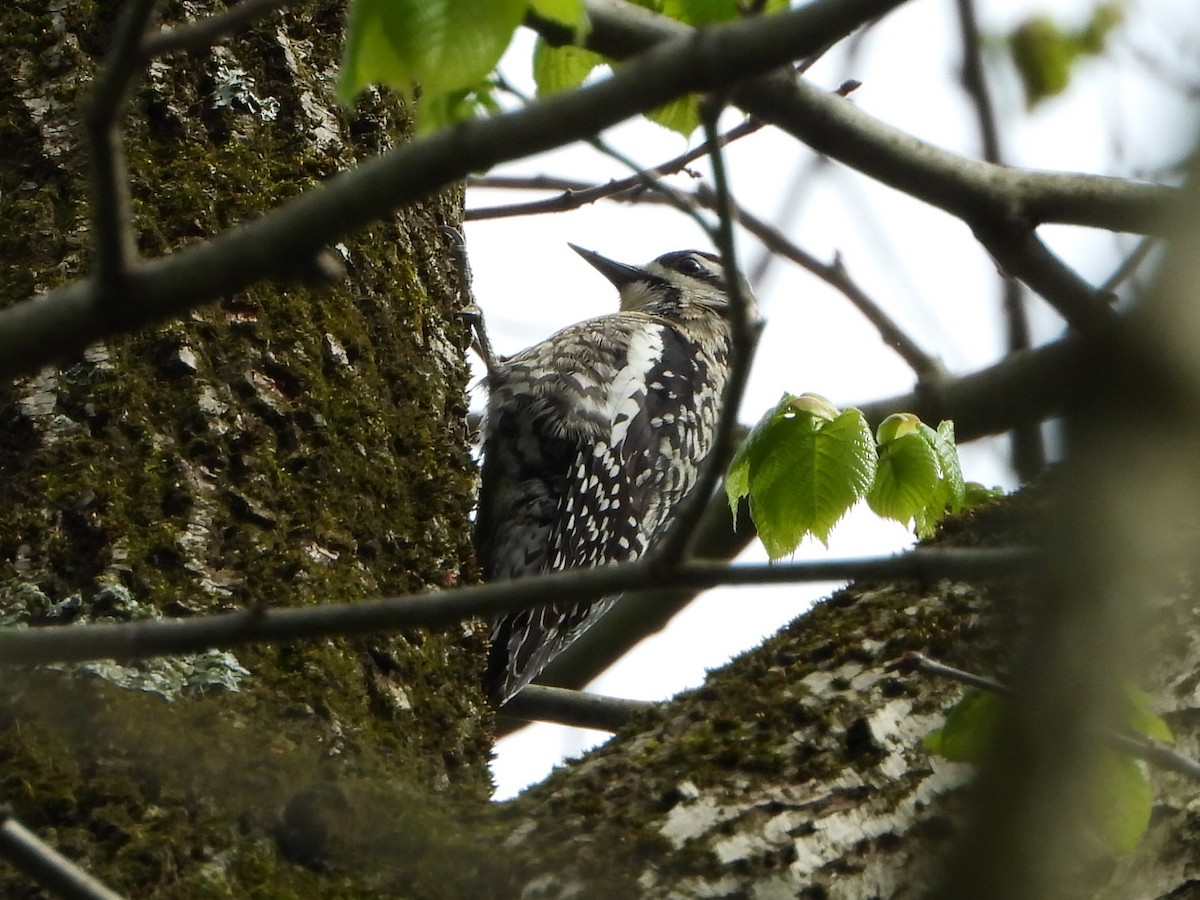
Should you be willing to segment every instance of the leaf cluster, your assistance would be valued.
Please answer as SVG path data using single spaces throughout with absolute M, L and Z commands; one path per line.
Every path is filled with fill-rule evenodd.
M 538 37 L 531 63 L 539 97 L 578 87 L 596 70 L 617 63 L 578 45 L 587 36 L 589 25 L 583 0 L 354 0 L 350 8 L 345 51 L 338 84 L 339 99 L 348 106 L 369 85 L 380 84 L 417 98 L 418 132 L 427 132 L 497 107 L 490 76 L 527 12 L 562 25 L 574 36 L 574 43 L 555 47 Z M 749 9 L 739 0 L 637 0 L 639 5 L 694 27 L 730 22 L 749 13 L 768 13 L 788 8 L 788 0 L 766 0 Z M 699 97 L 687 94 L 646 115 L 654 122 L 688 137 L 700 124 Z
M 856 502 L 865 499 L 875 514 L 913 527 L 918 537 L 928 537 L 945 514 L 959 511 L 987 492 L 970 492 L 963 479 L 956 450 L 952 422 L 944 421 L 935 430 L 907 412 L 887 417 L 873 436 L 863 413 L 854 407 L 841 411 L 817 394 L 787 395 L 759 421 L 737 453 L 726 476 L 726 493 L 735 516 L 739 501 L 746 496 L 758 534 L 773 560 L 793 553 L 803 538 L 810 535 L 827 545 L 830 532 Z
M 528 9 L 578 31 L 587 29 L 582 0 L 354 0 L 349 10 L 345 50 L 338 82 L 339 99 L 348 106 L 370 84 L 383 84 L 408 96 L 418 93 L 418 131 L 429 131 L 474 115 L 477 110 L 496 108 L 487 78 L 497 64 Z

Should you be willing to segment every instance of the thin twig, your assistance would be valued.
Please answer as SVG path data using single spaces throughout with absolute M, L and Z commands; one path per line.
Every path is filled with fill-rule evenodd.
M 786 191 L 781 191 L 772 226 L 776 230 L 783 233 L 798 214 L 806 194 L 817 181 L 818 173 L 829 166 L 831 159 L 826 155 L 815 153 L 808 156 L 796 170 Z M 860 70 L 862 53 L 867 38 L 876 23 L 868 23 L 841 42 L 840 81 L 847 84 L 853 73 Z M 766 249 L 755 261 L 746 266 L 746 276 L 753 287 L 762 284 L 778 256 Z
M 1061 314 L 1070 326 L 1084 335 L 1096 336 L 1106 333 L 1117 324 L 1118 316 L 1109 304 L 1111 296 L 1094 288 L 1050 251 L 1034 231 L 1025 226 L 1001 225 L 997 227 L 990 224 L 975 226 L 976 235 L 1007 275 L 1021 279 Z
M 1009 687 L 998 681 L 936 661 L 917 651 L 909 651 L 884 665 L 885 672 L 899 672 L 903 674 L 918 672 L 948 679 L 992 693 L 1010 695 L 1011 691 Z
M 126 96 L 142 70 L 138 50 L 158 0 L 133 0 L 121 11 L 103 67 L 85 104 L 84 119 L 88 139 L 91 182 L 91 230 L 95 254 L 94 269 L 98 292 L 104 304 L 121 301 L 126 277 L 136 260 L 129 190 L 129 176 L 123 146 L 122 123 Z
M 722 404 L 711 446 L 693 485 L 675 517 L 674 523 L 650 554 L 650 559 L 656 563 L 675 564 L 686 558 L 709 499 L 717 488 L 736 447 L 738 417 L 758 339 L 759 325 L 751 319 L 756 315 L 755 305 L 739 269 L 734 238 L 735 204 L 732 198 L 722 150 L 718 138 L 717 123 L 724 104 L 715 97 L 709 97 L 701 106 L 703 124 L 708 143 L 714 148 L 710 158 L 715 188 L 715 207 L 719 223 L 712 236 L 721 256 L 730 307 L 730 327 L 729 376 L 722 393 Z
M 543 212 L 559 212 L 579 208 L 615 194 L 620 194 L 645 186 L 648 179 L 658 179 L 678 172 L 697 159 L 709 152 L 710 144 L 706 141 L 691 150 L 672 159 L 622 179 L 613 180 L 601 185 L 582 182 L 571 182 L 560 187 L 551 179 L 541 185 L 531 184 L 529 179 L 509 176 L 485 176 L 468 179 L 468 187 L 524 187 L 527 183 L 532 187 L 564 191 L 561 195 L 530 204 L 521 204 L 518 212 L 510 213 L 503 206 L 465 210 L 464 221 L 477 221 L 514 215 L 528 215 Z M 721 147 L 762 129 L 765 123 L 751 119 L 732 128 L 721 136 Z M 514 179 L 511 185 L 505 183 L 508 178 Z
M 884 343 L 898 354 L 913 370 L 922 385 L 942 380 L 946 375 L 945 369 L 937 358 L 928 354 L 851 277 L 840 254 L 836 254 L 832 263 L 824 263 L 805 251 L 768 223 L 748 211 L 739 208 L 738 217 L 740 225 L 756 237 L 768 248 L 800 266 L 844 295 L 876 329 Z M 707 202 L 706 189 L 702 188 L 697 192 L 701 202 Z
M 695 204 L 691 202 L 688 194 L 673 187 L 662 180 L 655 170 L 645 170 L 634 160 L 599 138 L 594 138 L 587 142 L 602 153 L 616 160 L 634 171 L 634 177 L 644 189 L 656 193 L 669 205 L 690 218 L 707 234 L 711 235 L 715 233 L 715 227 L 704 218 Z
M 630 182 L 630 189 L 638 188 L 654 192 L 665 202 L 695 221 L 702 231 L 707 233 L 712 231 L 712 226 L 699 213 L 694 204 L 689 203 L 679 191 L 662 181 L 664 173 L 661 167 L 647 169 L 619 150 L 597 136 L 590 136 L 585 141 L 599 152 L 615 160 L 633 172 L 626 181 Z M 501 77 L 497 82 L 501 88 L 527 106 L 532 101 L 526 95 L 512 86 Z M 464 221 L 470 220 L 465 216 Z
M 636 716 L 658 705 L 652 702 L 607 696 L 531 683 L 504 704 L 500 714 L 501 719 L 515 719 L 525 723 L 532 721 L 543 721 L 576 727 L 615 732 Z
M 1124 259 L 1116 269 L 1103 283 L 1098 290 L 1106 294 L 1113 294 L 1121 284 L 1131 277 L 1148 257 L 1153 250 L 1161 243 L 1158 238 L 1146 237 L 1140 240 L 1130 255 Z
M 984 69 L 974 0 L 956 0 L 963 49 L 962 82 L 974 108 L 985 161 L 999 166 L 1003 163 L 999 132 L 995 112 Z M 1012 353 L 1029 348 L 1032 344 L 1028 316 L 1021 283 L 1013 279 L 1001 278 L 1002 303 L 1007 327 L 1007 352 Z M 1013 430 L 1011 437 L 1013 465 L 1021 481 L 1029 481 L 1045 468 L 1045 451 L 1040 423 L 1033 423 Z
M 879 332 L 884 343 L 895 351 L 913 370 L 922 384 L 939 381 L 947 375 L 938 358 L 929 355 L 853 280 L 839 255 L 832 263 L 824 263 L 795 244 L 776 228 L 740 205 L 736 209 L 737 222 L 771 251 L 797 264 L 843 294 Z M 575 208 L 577 197 L 592 196 L 586 202 L 605 197 L 616 202 L 635 203 L 660 203 L 659 195 L 625 187 L 620 191 L 606 190 L 610 185 L 598 186 L 569 179 L 544 176 L 484 176 L 471 182 L 478 188 L 557 190 L 564 192 L 549 200 L 476 209 L 477 218 L 536 214 Z M 716 209 L 716 196 L 707 186 L 701 185 L 694 193 L 682 195 L 709 209 Z
M 186 23 L 163 29 L 143 42 L 139 50 L 140 57 L 145 60 L 172 53 L 202 50 L 214 45 L 227 36 L 238 33 L 257 20 L 275 10 L 289 5 L 295 0 L 243 0 L 222 13 L 211 15 Z
M 7 810 L 0 810 L 0 855 L 33 879 L 40 886 L 67 900 L 121 900 L 120 895 L 112 891 L 43 841 L 19 822 Z
M 1144 735 L 1118 732 L 1109 735 L 1109 739 L 1119 750 L 1163 769 L 1175 772 L 1200 781 L 1200 763 L 1182 754 L 1161 742 Z M 910 651 L 884 665 L 885 671 L 909 673 L 914 671 L 945 678 L 982 690 L 1006 696 L 1012 696 L 1011 688 L 1001 682 L 938 662 L 919 652 Z
M 730 566 L 722 562 L 693 561 L 675 568 L 652 564 L 647 559 L 623 565 L 573 570 L 520 580 L 469 586 L 446 592 L 431 592 L 360 602 L 216 614 L 196 618 L 114 624 L 93 624 L 83 628 L 9 628 L 0 630 L 0 665 L 30 665 L 103 659 L 142 659 L 261 642 L 357 635 L 416 627 L 446 627 L 471 618 L 490 619 L 509 612 L 547 605 L 568 596 L 578 601 L 630 591 L 670 586 L 679 588 L 844 580 L 855 578 L 914 578 L 918 579 L 1006 577 L 1034 563 L 1038 555 L 1025 548 L 988 549 L 919 549 L 895 556 L 771 565 Z

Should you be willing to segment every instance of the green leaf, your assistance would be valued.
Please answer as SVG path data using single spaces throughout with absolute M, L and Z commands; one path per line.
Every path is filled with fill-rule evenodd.
M 1129 706 L 1126 727 L 1133 733 L 1167 743 L 1174 743 L 1174 736 L 1166 722 L 1153 711 L 1153 702 L 1146 692 L 1131 686 L 1127 691 Z
M 529 0 L 528 7 L 540 17 L 556 22 L 572 29 L 576 41 L 581 41 L 586 36 L 590 26 L 583 0 Z
M 1092 781 L 1092 813 L 1101 835 L 1109 846 L 1119 854 L 1127 854 L 1135 848 L 1147 829 L 1152 811 L 1152 794 L 1148 776 L 1142 765 L 1132 758 L 1113 750 L 1104 750 L 1098 755 Z
M 970 691 L 951 708 L 942 727 L 931 732 L 924 737 L 923 746 L 930 752 L 951 760 L 961 762 L 979 762 L 989 747 L 993 745 L 1007 711 L 1005 698 L 993 692 Z
M 604 57 L 585 48 L 568 45 L 554 48 L 540 38 L 536 42 L 533 57 L 533 73 L 539 97 L 578 87 L 597 66 L 605 64 Z
M 1088 22 L 1080 29 L 1066 29 L 1046 14 L 1029 17 L 1006 37 L 1008 49 L 1024 88 L 1027 108 L 1032 108 L 1047 98 L 1060 94 L 1069 86 L 1073 70 L 1080 58 L 1103 53 L 1111 33 L 1124 21 L 1119 2 L 1097 4 Z
M 965 500 L 966 488 L 956 447 L 953 423 L 948 420 L 943 420 L 935 431 L 922 423 L 919 431 L 930 443 L 938 459 L 945 500 L 943 507 L 946 511 L 957 513 L 963 509 Z
M 948 510 L 957 511 L 964 506 L 966 491 L 954 443 L 952 423 L 944 420 L 935 431 L 913 415 L 905 413 L 889 416 L 878 428 L 879 464 L 875 480 L 868 494 L 868 504 L 881 517 L 893 519 L 907 525 L 913 523 L 920 538 L 929 537 Z
M 1106 47 L 1111 34 L 1124 20 L 1124 14 L 1120 2 L 1112 2 L 1098 4 L 1090 19 L 1077 36 L 1081 52 L 1091 55 L 1100 55 Z
M 665 105 L 649 111 L 645 113 L 647 119 L 686 138 L 690 136 L 701 124 L 700 99 L 697 94 L 687 94 L 672 101 Z
M 963 509 L 972 509 L 1005 495 L 1004 489 L 998 486 L 988 488 L 979 482 L 972 481 L 964 483 L 964 490 Z
M 353 0 L 349 15 L 345 53 L 338 83 L 339 99 L 348 106 L 360 90 L 375 82 L 407 94 L 418 84 L 421 90 L 418 115 L 427 107 L 438 107 L 436 118 L 461 114 L 466 106 L 452 96 L 476 90 L 501 57 L 524 13 L 527 0 Z M 421 121 L 422 131 L 430 126 Z
M 1008 36 L 1009 51 L 1017 70 L 1024 89 L 1027 108 L 1031 109 L 1042 101 L 1065 91 L 1070 81 L 1071 68 L 1078 55 L 1078 51 L 1055 21 L 1048 16 L 1041 15 L 1030 18 Z
M 919 433 L 907 433 L 881 445 L 876 477 L 867 495 L 868 504 L 878 515 L 909 525 L 915 522 L 917 533 L 922 536 L 929 516 L 927 511 L 939 495 L 939 473 L 936 455 L 926 440 Z
M 497 112 L 499 107 L 494 98 L 492 85 L 485 81 L 473 87 L 444 93 L 430 97 L 423 97 L 421 101 L 421 115 L 418 132 L 427 132 L 473 117 L 483 112 Z
M 755 427 L 732 461 L 726 480 L 726 494 L 735 513 L 739 498 L 749 495 L 751 513 L 761 540 L 773 560 L 793 553 L 802 539 L 810 533 L 826 544 L 830 531 L 855 502 L 863 497 L 874 474 L 875 457 L 870 429 L 860 411 L 853 409 L 840 413 L 825 399 L 816 395 L 785 396 Z

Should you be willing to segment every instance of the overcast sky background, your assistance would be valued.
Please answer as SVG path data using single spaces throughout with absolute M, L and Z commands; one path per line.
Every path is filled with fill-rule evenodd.
M 737 202 L 781 228 L 797 245 L 826 261 L 839 251 L 851 276 L 925 349 L 955 373 L 974 371 L 1001 358 L 1005 341 L 996 268 L 962 222 L 836 164 L 813 168 L 814 155 L 791 137 L 768 127 L 730 147 L 726 157 Z M 1193 143 L 1195 114 L 1179 84 L 1200 85 L 1200 6 L 1193 0 L 1127 0 L 1126 20 L 1105 57 L 1084 62 L 1070 91 L 1026 114 L 1015 73 L 994 53 L 986 57 L 1005 161 L 1012 165 L 1125 176 L 1152 173 L 1178 161 Z M 565 245 L 568 240 L 622 261 L 640 264 L 672 249 L 713 249 L 694 221 L 668 208 L 602 202 L 572 212 L 469 223 L 466 230 L 477 295 L 498 354 L 511 354 L 576 321 L 616 310 L 616 291 Z M 756 289 L 765 328 L 740 420 L 751 424 L 784 392 L 818 392 L 842 407 L 904 392 L 914 386 L 913 374 L 846 299 L 788 261 L 779 260 Z M 953 0 L 912 0 L 870 33 L 852 62 L 839 47 L 809 72 L 812 82 L 833 89 L 850 77 L 862 82 L 850 100 L 877 118 L 938 146 L 978 159 L 981 150 L 976 119 L 959 79 L 962 51 Z M 592 684 L 593 691 L 655 701 L 702 683 L 705 671 L 754 646 L 837 586 L 817 585 L 710 591 Z M 500 800 L 543 778 L 553 765 L 607 739 L 604 733 L 537 724 L 499 742 L 494 770 Z M 828 549 L 809 540 L 796 559 L 889 553 L 911 545 L 907 530 L 857 509 L 835 529 Z M 1137 242 L 1131 237 L 1057 226 L 1041 230 L 1051 247 L 1086 277 L 1101 282 Z M 600 182 L 628 175 L 628 170 L 584 144 L 495 169 L 491 174 L 547 174 Z M 985 35 L 1002 35 L 1034 12 L 1046 12 L 1068 25 L 1087 20 L 1095 0 L 978 0 L 978 16 Z M 640 120 L 604 132 L 607 141 L 646 167 L 672 158 L 696 143 Z M 960 448 L 967 479 L 1014 488 L 1004 438 Z M 501 65 L 507 79 L 529 93 L 532 37 L 521 33 Z M 1038 344 L 1061 335 L 1062 321 L 1035 297 L 1028 303 Z M 468 192 L 468 208 L 534 200 L 533 193 L 475 189 Z M 742 232 L 737 247 L 743 270 L 757 262 L 762 248 Z M 1143 60 L 1146 55 L 1163 60 L 1165 71 L 1151 74 Z M 671 181 L 686 190 L 694 183 L 682 174 Z M 766 559 L 757 543 L 744 559 Z M 732 110 L 722 122 L 726 129 L 740 120 Z

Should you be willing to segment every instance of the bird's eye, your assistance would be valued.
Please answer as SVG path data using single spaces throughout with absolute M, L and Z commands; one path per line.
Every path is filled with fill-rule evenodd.
M 702 274 L 705 270 L 702 264 L 693 257 L 688 256 L 681 259 L 677 265 L 677 270 L 682 274 L 693 276 Z

